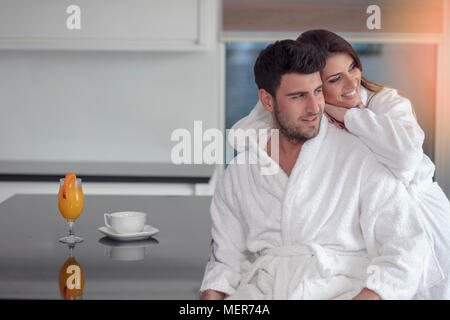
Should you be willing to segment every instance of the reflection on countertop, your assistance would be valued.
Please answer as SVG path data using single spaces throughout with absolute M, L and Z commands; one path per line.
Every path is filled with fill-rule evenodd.
M 74 253 L 75 244 L 68 244 L 69 252 L 69 256 L 65 262 L 61 267 L 58 279 L 59 284 L 59 288 L 61 297 L 65 300 L 77 300 L 82 299 L 82 297 L 84 286 L 85 278 L 82 266 L 80 264 L 75 258 Z
M 113 260 L 120 261 L 139 261 L 144 259 L 148 252 L 151 246 L 158 244 L 158 240 L 151 238 L 145 240 L 135 241 L 131 241 L 123 242 L 111 239 L 105 236 L 97 241 L 105 246 L 105 250 L 104 254 L 109 257 Z

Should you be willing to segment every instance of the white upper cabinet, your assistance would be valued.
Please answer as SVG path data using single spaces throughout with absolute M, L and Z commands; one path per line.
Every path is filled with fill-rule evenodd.
M 0 0 L 0 49 L 93 50 L 125 50 L 138 51 L 157 50 L 166 51 L 201 50 L 209 48 L 217 39 L 219 15 L 219 0 L 59 0 Z

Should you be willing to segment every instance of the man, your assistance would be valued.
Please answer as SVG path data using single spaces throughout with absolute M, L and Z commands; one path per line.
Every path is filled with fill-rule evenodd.
M 229 165 L 217 187 L 211 206 L 212 226 L 212 252 L 206 268 L 201 290 L 201 299 L 399 299 L 409 299 L 415 294 L 420 282 L 426 250 L 424 234 L 416 217 L 412 201 L 403 186 L 383 167 L 376 161 L 371 153 L 356 137 L 336 128 L 323 119 L 324 99 L 321 90 L 320 70 L 324 67 L 325 58 L 313 47 L 290 40 L 276 41 L 260 53 L 254 68 L 259 97 L 265 109 L 272 113 L 272 122 L 266 126 L 279 129 L 279 156 L 273 158 L 272 142 L 268 140 L 262 153 L 250 138 L 250 146 L 235 145 L 239 152 L 234 163 Z M 261 175 L 261 164 L 238 164 L 256 151 L 281 169 L 273 175 Z

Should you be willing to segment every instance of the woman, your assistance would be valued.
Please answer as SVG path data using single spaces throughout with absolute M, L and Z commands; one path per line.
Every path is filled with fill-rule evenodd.
M 428 235 L 433 258 L 427 263 L 421 284 L 414 299 L 450 299 L 450 203 L 438 184 L 432 180 L 435 169 L 434 165 L 422 150 L 424 134 L 417 122 L 410 101 L 395 90 L 368 80 L 360 75 L 363 69 L 358 56 L 349 43 L 336 34 L 326 30 L 311 30 L 300 35 L 298 41 L 310 43 L 321 49 L 327 57 L 326 65 L 321 74 L 323 85 L 323 93 L 326 101 L 325 112 L 330 122 L 358 137 L 374 154 L 380 163 L 387 167 L 407 188 L 416 201 L 422 215 L 423 225 Z M 272 122 L 270 113 L 258 102 L 253 111 L 246 117 L 240 120 L 233 128 L 261 128 Z

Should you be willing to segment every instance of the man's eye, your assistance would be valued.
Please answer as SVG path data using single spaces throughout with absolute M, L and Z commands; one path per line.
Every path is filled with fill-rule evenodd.
M 322 88 L 316 90 L 316 94 L 318 94 L 322 92 Z

